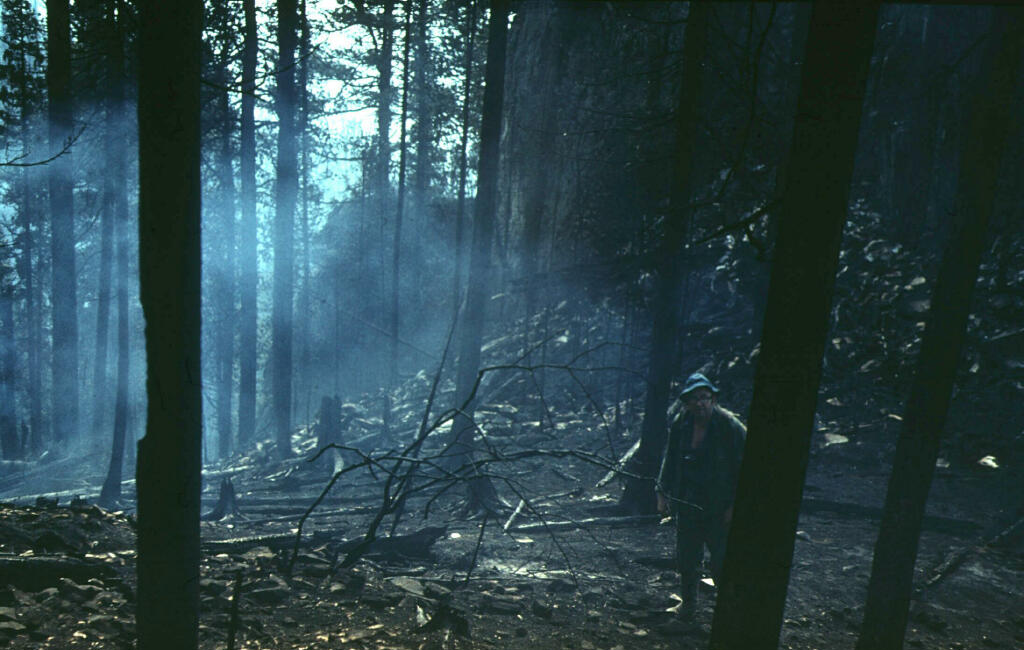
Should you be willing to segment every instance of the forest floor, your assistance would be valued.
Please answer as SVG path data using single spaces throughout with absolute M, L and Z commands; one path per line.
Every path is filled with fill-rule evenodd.
M 329 479 L 327 468 L 304 461 L 260 466 L 248 457 L 223 468 L 219 474 L 232 477 L 240 514 L 203 524 L 200 647 L 211 650 L 227 647 L 237 577 L 241 579 L 235 648 L 393 648 L 397 649 L 470 648 L 605 649 L 706 647 L 715 591 L 705 583 L 695 626 L 681 625 L 669 610 L 676 603 L 677 579 L 672 560 L 674 525 L 651 518 L 621 518 L 612 512 L 622 487 L 614 480 L 596 488 L 606 470 L 580 457 L 531 458 L 505 469 L 505 474 L 530 502 L 505 531 L 508 513 L 487 522 L 460 517 L 461 490 L 457 488 L 429 503 L 426 495 L 411 498 L 393 545 L 376 545 L 351 567 L 341 567 L 348 541 L 360 538 L 381 501 L 381 483 L 366 474 L 346 474 L 303 525 L 302 541 L 290 576 L 297 522 Z M 129 648 L 134 644 L 134 522 L 130 514 L 107 512 L 82 501 L 63 506 L 41 500 L 37 505 L 8 505 L 0 507 L 0 550 L 6 579 L 0 590 L 0 642 L 12 648 Z M 906 644 L 924 648 L 1024 648 L 1024 540 L 1015 479 L 1002 469 L 977 465 L 937 471 L 921 544 Z M 853 648 L 858 631 L 887 472 L 867 434 L 856 440 L 817 439 L 809 468 L 780 648 Z M 586 426 L 564 426 L 559 444 L 567 448 L 582 440 Z M 218 487 L 213 479 L 204 494 L 204 511 L 213 507 Z M 401 545 L 402 535 L 413 535 L 411 544 Z

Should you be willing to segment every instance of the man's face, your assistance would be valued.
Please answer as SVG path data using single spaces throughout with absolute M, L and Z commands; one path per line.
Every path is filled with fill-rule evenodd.
M 699 420 L 705 420 L 710 417 L 715 404 L 715 396 L 709 389 L 703 388 L 698 388 L 686 395 L 685 401 L 687 410 L 691 412 Z

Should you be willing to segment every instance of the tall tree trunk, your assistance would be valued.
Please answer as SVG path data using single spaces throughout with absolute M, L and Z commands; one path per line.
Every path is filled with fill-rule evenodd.
M 108 173 L 103 176 L 103 196 L 100 214 L 101 243 L 100 248 L 100 264 L 98 284 L 93 381 L 92 434 L 97 437 L 102 430 L 109 401 L 109 384 L 108 349 L 113 256 L 114 218 L 113 214 L 114 194 L 121 187 L 115 188 L 114 176 Z M 123 129 L 123 124 L 119 123 L 115 126 L 111 119 L 113 111 L 110 104 L 107 108 L 107 121 L 105 125 L 104 150 L 105 167 L 110 171 L 114 162 L 116 141 L 120 137 L 116 130 Z
M 787 187 L 784 193 L 749 420 L 749 433 L 739 478 L 735 510 L 712 629 L 712 649 L 774 649 L 778 645 L 820 379 L 843 224 L 847 216 L 849 193 L 866 80 L 876 29 L 879 3 L 818 3 L 813 6 L 793 136 Z
M 279 121 L 274 242 L 271 364 L 273 392 L 272 396 L 276 449 L 279 458 L 291 456 L 291 423 L 293 327 L 294 269 L 294 226 L 297 191 L 297 140 L 295 130 L 296 99 L 294 73 L 298 20 L 296 0 L 279 0 L 277 33 L 279 52 L 276 107 Z
M 145 437 L 139 442 L 137 471 L 138 507 L 138 566 L 137 626 L 139 650 L 165 649 L 188 650 L 198 646 L 199 576 L 199 523 L 202 421 L 200 331 L 200 87 L 202 3 L 196 0 L 176 2 L 145 0 L 139 8 L 139 210 L 140 298 L 145 316 L 148 408 Z
M 308 316 L 299 319 L 296 337 L 299 347 L 297 370 L 297 386 L 295 390 L 297 397 L 305 396 L 307 407 L 307 420 L 312 381 L 310 366 L 310 341 L 311 269 L 310 195 L 310 139 L 308 134 L 309 116 L 308 86 L 311 50 L 310 43 L 309 23 L 306 10 L 306 0 L 301 0 L 299 4 L 299 76 L 297 88 L 298 101 L 297 130 L 301 154 L 300 165 L 301 206 L 300 210 L 301 264 L 301 288 L 298 298 L 298 313 Z
M 59 443 L 67 443 L 77 438 L 79 414 L 77 297 L 73 205 L 73 187 L 71 157 L 69 151 L 48 165 L 48 181 L 50 198 L 52 282 L 52 341 L 53 345 L 52 382 L 52 412 L 55 440 Z M 46 79 L 48 96 L 49 140 L 51 150 L 56 153 L 69 145 L 73 130 L 73 110 L 71 88 L 71 41 L 69 4 L 67 0 L 47 0 L 47 41 L 48 61 Z
M 497 191 L 504 92 L 504 84 L 509 4 L 507 0 L 493 0 L 490 10 L 482 121 L 481 127 L 477 193 L 474 209 L 473 241 L 467 291 L 467 300 L 460 337 L 456 395 L 456 407 L 461 409 L 452 424 L 453 446 L 456 467 L 463 467 L 472 463 L 472 450 L 475 431 L 473 420 L 475 404 L 469 400 L 479 372 L 487 296 L 490 287 L 491 253 L 497 207 Z M 498 505 L 496 491 L 489 478 L 479 477 L 469 482 L 469 511 L 492 510 Z
M 132 225 L 128 212 L 126 188 L 129 184 L 126 164 L 128 152 L 123 139 L 112 135 L 108 144 L 107 178 L 111 179 L 109 201 L 115 244 L 114 263 L 117 282 L 116 304 L 117 310 L 117 367 L 112 446 L 108 470 L 99 499 L 100 504 L 109 507 L 120 501 L 126 439 L 130 360 L 129 308 L 128 297 L 129 288 L 128 239 L 129 229 Z M 125 82 L 124 78 L 123 3 L 117 1 L 110 4 L 108 20 L 112 37 L 109 55 L 108 82 L 110 88 L 107 100 L 107 117 L 109 133 L 125 124 Z M 105 404 L 97 404 L 97 408 L 105 408 Z
M 390 192 L 390 165 L 391 153 L 390 134 L 393 87 L 391 82 L 393 64 L 392 60 L 394 44 L 394 0 L 384 0 L 380 26 L 379 42 L 377 62 L 378 82 L 377 128 L 374 170 L 374 189 L 380 233 L 381 269 L 385 268 L 385 225 L 388 219 L 388 199 Z M 382 421 L 386 432 L 390 427 L 390 395 L 385 393 L 382 414 Z M 384 383 L 390 383 L 390 373 L 388 368 L 385 372 Z M 380 284 L 382 296 L 384 291 L 383 284 Z M 383 281 L 382 274 L 377 275 Z
M 0 327 L 0 448 L 3 460 L 12 460 L 21 458 L 22 447 L 19 437 L 15 407 L 16 384 L 14 302 L 13 289 L 5 272 L 0 272 Z
M 112 451 L 108 471 L 99 500 L 100 505 L 112 506 L 120 500 L 128 422 L 128 408 L 130 377 L 130 336 L 129 277 L 128 251 L 129 247 L 128 232 L 131 223 L 129 219 L 126 198 L 123 192 L 117 196 L 115 210 L 118 232 L 116 250 L 116 273 L 118 280 L 116 301 L 118 318 L 117 331 L 118 353 Z M 125 178 L 124 162 L 125 157 L 121 156 L 113 171 L 117 178 Z
M 476 26 L 476 0 L 470 0 L 467 12 L 465 29 L 467 42 L 463 64 L 463 101 L 461 109 L 461 133 L 459 151 L 459 171 L 455 225 L 455 260 L 453 274 L 453 298 L 456 305 L 461 302 L 464 249 L 465 211 L 468 163 L 467 158 L 469 131 L 472 76 Z
M 432 152 L 434 143 L 433 138 L 434 103 L 430 93 L 433 82 L 430 54 L 429 23 L 429 0 L 417 0 L 416 9 L 415 30 L 406 36 L 414 41 L 414 57 L 413 82 L 416 101 L 415 132 L 413 138 L 415 145 L 415 162 L 411 205 L 421 225 L 425 220 L 427 192 L 433 175 Z M 410 3 L 408 10 L 412 8 Z
M 563 30 L 563 17 L 557 2 L 547 7 L 541 7 L 541 18 L 547 26 L 541 36 L 540 52 L 536 60 L 537 72 L 532 84 L 533 104 L 528 114 L 537 115 L 537 121 L 529 125 L 532 133 L 527 134 L 527 156 L 524 162 L 526 182 L 523 216 L 523 231 L 519 254 L 521 260 L 522 276 L 525 283 L 524 354 L 532 348 L 530 323 L 536 310 L 541 283 L 539 277 L 542 232 L 546 217 L 553 220 L 556 201 L 551 200 L 551 186 L 556 180 L 557 142 L 561 139 L 556 136 L 559 89 L 564 65 Z
M 411 0 L 405 0 L 405 21 L 403 55 L 402 89 L 400 117 L 399 171 L 397 199 L 392 256 L 392 289 L 390 317 L 390 331 L 389 390 L 394 389 L 398 381 L 398 349 L 400 329 L 401 240 L 406 196 L 407 144 L 407 121 L 411 23 Z
M 994 9 L 993 33 L 989 41 L 967 120 L 960 163 L 954 228 L 939 268 L 913 382 L 894 458 L 879 535 L 875 548 L 864 618 L 857 650 L 899 650 L 903 645 L 921 526 L 968 323 L 971 296 L 977 277 L 980 260 L 986 245 L 986 232 L 992 213 L 1005 144 L 1009 141 L 1024 42 L 1024 9 L 1016 7 Z
M 377 196 L 379 216 L 382 224 L 387 217 L 387 196 L 390 191 L 389 175 L 391 152 L 390 136 L 392 96 L 393 92 L 391 79 L 394 38 L 393 16 L 395 0 L 384 0 L 380 29 L 380 43 L 377 62 L 378 74 L 378 93 L 375 180 L 374 190 Z
M 239 351 L 238 444 L 241 448 L 249 447 L 255 435 L 256 417 L 257 333 L 258 318 L 257 295 L 258 278 L 256 192 L 256 154 L 254 109 L 255 105 L 257 50 L 258 46 L 255 7 L 255 0 L 243 0 L 244 20 L 244 41 L 242 59 L 242 84 L 239 163 L 241 199 L 241 215 L 239 239 Z
M 214 326 L 214 354 L 216 373 L 216 418 L 219 459 L 227 458 L 232 450 L 232 407 L 234 355 L 235 308 L 235 225 L 236 199 L 233 172 L 231 139 L 234 121 L 227 91 L 218 93 L 217 106 L 219 132 L 215 162 L 218 189 L 215 213 L 219 221 L 218 236 L 221 245 L 215 247 L 216 266 L 213 270 L 212 294 L 217 314 Z M 222 88 L 228 85 L 228 74 L 225 66 L 228 52 L 220 52 L 215 77 Z
M 632 469 L 636 477 L 627 479 L 621 503 L 627 510 L 644 513 L 655 512 L 654 479 L 667 437 L 667 411 L 670 400 L 670 385 L 674 369 L 680 317 L 679 295 L 682 277 L 681 257 L 687 240 L 691 218 L 691 198 L 690 179 L 695 139 L 698 127 L 697 114 L 703 75 L 702 64 L 706 52 L 709 17 L 712 8 L 709 3 L 693 2 L 690 7 L 682 56 L 682 74 L 679 103 L 676 112 L 676 142 L 670 203 L 662 241 L 656 253 L 658 274 L 648 363 L 645 410 L 641 433 L 641 440 Z
M 40 349 L 42 344 L 39 291 L 38 287 L 34 225 L 36 218 L 35 186 L 39 177 L 33 168 L 23 168 L 20 175 L 21 187 L 21 204 L 20 219 L 22 230 L 22 239 L 25 306 L 27 326 L 27 381 L 30 441 L 24 441 L 29 452 L 35 455 L 42 452 L 43 427 L 42 408 L 42 374 Z M 21 91 L 22 101 L 22 145 L 24 151 L 31 151 L 34 141 L 30 135 L 29 122 L 30 108 L 27 90 L 23 87 Z

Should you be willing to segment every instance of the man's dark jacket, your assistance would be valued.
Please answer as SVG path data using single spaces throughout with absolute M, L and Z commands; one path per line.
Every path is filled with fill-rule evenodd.
M 733 504 L 746 431 L 745 427 L 734 414 L 716 405 L 712 413 L 702 446 L 694 453 L 689 447 L 693 431 L 693 415 L 681 410 L 674 418 L 670 425 L 668 438 L 657 483 L 657 490 L 670 498 L 673 511 L 678 513 L 684 502 L 698 506 L 708 514 L 717 515 L 722 513 Z M 699 458 L 696 464 L 682 460 L 685 453 Z M 688 468 L 697 466 L 699 470 L 688 473 Z

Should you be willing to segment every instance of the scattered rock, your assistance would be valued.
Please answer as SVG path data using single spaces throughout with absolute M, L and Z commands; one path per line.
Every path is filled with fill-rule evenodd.
M 531 611 L 534 615 L 546 620 L 552 619 L 553 614 L 553 609 L 552 607 L 537 600 L 531 602 Z
M 484 596 L 479 606 L 479 611 L 486 613 L 509 616 L 513 616 L 519 613 L 521 609 L 520 605 L 513 600 L 487 595 Z

